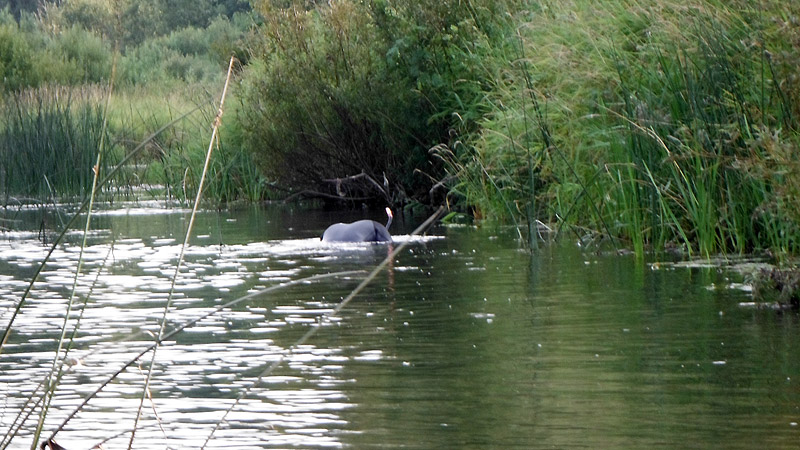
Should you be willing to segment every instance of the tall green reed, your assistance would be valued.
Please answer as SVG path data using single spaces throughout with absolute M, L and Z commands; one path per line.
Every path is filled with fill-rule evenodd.
M 24 196 L 42 199 L 55 197 L 77 197 L 88 193 L 92 182 L 92 169 L 95 164 L 96 151 L 102 139 L 109 137 L 103 125 L 104 113 L 96 101 L 98 91 L 92 87 L 82 88 L 66 88 L 49 86 L 30 90 L 20 91 L 4 99 L 0 107 L 0 159 L 2 166 L 0 173 L 0 186 L 7 205 L 10 196 Z M 111 154 L 102 163 L 102 169 L 114 164 L 117 158 Z
M 213 154 L 209 163 L 204 197 L 205 201 L 220 203 L 243 201 L 255 202 L 267 199 L 272 195 L 267 180 L 258 168 L 254 155 L 243 148 L 237 131 L 221 130 L 216 142 L 218 149 Z M 151 172 L 147 178 L 165 186 L 171 197 L 184 201 L 191 200 L 187 193 L 195 192 L 200 178 L 205 156 L 202 145 L 197 138 L 207 126 L 200 127 L 199 123 L 211 123 L 214 118 L 206 101 L 200 109 L 197 118 L 186 124 L 184 129 L 177 138 L 163 143 L 159 148 L 160 156 L 146 168 Z M 229 128 L 235 128 L 237 124 L 231 123 Z
M 762 250 L 797 251 L 799 214 L 787 205 L 800 201 L 800 168 L 793 155 L 798 143 L 798 90 L 789 62 L 800 60 L 800 48 L 793 44 L 792 30 L 778 14 L 780 3 L 769 1 L 757 7 L 737 1 L 730 5 L 696 0 L 689 5 L 663 0 L 653 9 L 635 0 L 589 3 L 537 2 L 536 14 L 513 17 L 523 54 L 496 45 L 481 67 L 489 70 L 494 81 L 483 99 L 488 111 L 478 121 L 478 130 L 460 136 L 460 151 L 448 147 L 446 167 L 454 178 L 453 191 L 484 217 L 509 221 L 530 220 L 529 206 L 535 201 L 537 219 L 626 241 L 640 256 L 647 249 L 679 248 L 704 255 Z
M 151 196 L 187 202 L 191 201 L 191 193 L 195 191 L 205 156 L 205 135 L 215 115 L 212 96 L 203 87 L 192 87 L 180 92 L 165 92 L 136 89 L 121 92 L 112 109 L 112 128 L 120 147 L 126 148 L 139 142 L 152 131 L 171 121 L 187 108 L 194 109 L 196 113 L 170 128 L 148 143 L 146 147 L 122 173 L 118 181 L 121 190 L 132 186 L 143 186 Z M 237 122 L 233 119 L 220 133 L 218 140 L 219 149 L 212 155 L 205 190 L 204 201 L 219 204 L 240 201 L 260 201 L 270 198 L 269 183 L 259 170 L 253 154 L 244 149 L 242 133 Z M 232 116 L 236 115 L 236 102 L 231 102 L 228 107 Z M 231 94 L 235 94 L 236 85 L 231 84 Z
M 721 252 L 737 252 L 786 247 L 782 242 L 787 234 L 797 236 L 796 226 L 774 230 L 775 219 L 759 213 L 780 187 L 760 177 L 754 177 L 752 168 L 765 164 L 770 158 L 758 141 L 763 134 L 787 124 L 781 89 L 782 81 L 770 78 L 774 74 L 764 68 L 764 50 L 745 45 L 742 40 L 752 29 L 744 23 L 719 24 L 708 17 L 696 22 L 692 35 L 697 37 L 696 49 L 656 45 L 649 51 L 650 63 L 638 65 L 628 58 L 620 72 L 621 93 L 625 101 L 621 114 L 628 127 L 627 146 L 615 148 L 622 152 L 620 159 L 636 168 L 627 172 L 628 182 L 640 191 L 638 209 L 648 212 L 641 217 L 646 242 L 660 246 L 680 241 L 689 252 L 695 250 L 705 256 Z M 765 85 L 773 86 L 774 92 L 768 96 L 762 92 Z M 789 217 L 781 217 L 776 222 L 785 224 Z

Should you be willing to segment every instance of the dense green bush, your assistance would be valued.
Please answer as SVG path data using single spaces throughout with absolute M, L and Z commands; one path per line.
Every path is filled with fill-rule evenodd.
M 28 87 L 35 87 L 45 84 L 76 85 L 86 83 L 94 83 L 106 81 L 110 73 L 112 54 L 110 48 L 97 36 L 83 29 L 74 27 L 54 35 L 50 35 L 34 27 L 26 21 L 18 25 L 16 23 L 0 25 L 0 80 L 2 84 L 2 91 L 8 92 Z
M 310 191 L 332 198 L 351 198 L 398 202 L 427 199 L 430 188 L 442 175 L 441 165 L 429 153 L 429 148 L 452 139 L 454 129 L 469 131 L 485 107 L 481 100 L 489 86 L 479 65 L 490 41 L 502 39 L 504 2 L 475 1 L 468 5 L 457 2 L 365 2 L 343 1 L 307 5 L 299 1 L 283 7 L 278 2 L 264 1 L 257 3 L 265 23 L 256 42 L 253 59 L 244 77 L 242 119 L 249 147 L 258 155 L 267 174 L 289 191 Z
M 76 75 L 71 80 L 63 76 L 60 80 L 58 74 L 53 74 L 47 78 L 62 84 L 68 84 L 99 83 L 107 80 L 110 75 L 112 54 L 111 50 L 101 38 L 81 28 L 73 27 L 64 31 L 57 36 L 48 50 L 51 55 L 51 59 L 62 59 L 71 67 Z
M 243 102 L 242 117 L 249 145 L 259 157 L 267 174 L 288 189 L 306 189 L 328 193 L 335 189 L 335 183 L 325 184 L 324 180 L 364 173 L 380 184 L 385 173 L 390 177 L 405 174 L 397 170 L 393 149 L 388 146 L 389 140 L 398 134 L 383 136 L 390 132 L 391 121 L 401 118 L 402 100 L 395 94 L 408 89 L 388 76 L 378 47 L 366 44 L 379 42 L 367 12 L 342 1 L 319 9 L 307 11 L 298 6 L 276 8 L 264 2 L 262 12 L 266 20 L 261 46 L 257 51 L 257 58 L 247 70 L 241 98 Z M 340 192 L 353 188 L 349 194 L 355 197 L 369 196 L 370 188 L 363 192 L 361 182 L 351 186 L 340 187 Z M 412 154 L 407 137 L 400 136 L 398 156 Z M 409 137 L 417 130 L 405 129 Z
M 13 25 L 17 23 L 17 21 L 12 13 L 8 7 L 3 7 L 5 8 L 0 8 L 0 25 Z
M 123 82 L 136 85 L 151 84 L 197 83 L 220 82 L 224 74 L 224 70 L 231 56 L 243 53 L 243 37 L 249 24 L 241 20 L 233 22 L 224 17 L 218 17 L 205 29 L 188 27 L 173 31 L 167 35 L 147 40 L 139 46 L 128 48 L 120 63 L 120 74 Z
M 140 45 L 147 40 L 166 35 L 173 31 L 189 27 L 204 29 L 220 17 L 229 19 L 238 13 L 248 13 L 250 9 L 249 2 L 242 0 L 117 0 L 112 2 L 101 0 L 72 0 L 65 2 L 46 3 L 44 19 L 49 29 L 66 29 L 76 26 L 89 30 L 119 44 L 122 49 L 132 48 Z
M 66 29 L 77 27 L 87 30 L 111 40 L 118 38 L 115 28 L 119 23 L 110 3 L 96 0 L 72 0 L 67 2 L 63 2 L 59 7 L 51 6 L 46 9 L 45 19 L 49 27 L 56 29 Z
M 140 85 L 168 85 L 177 83 L 216 81 L 222 79 L 221 68 L 219 64 L 203 56 L 184 55 L 180 51 L 166 46 L 158 40 L 150 40 L 135 49 L 129 51 L 120 61 L 120 78 L 125 84 Z
M 12 91 L 25 86 L 38 84 L 39 80 L 35 65 L 35 53 L 16 24 L 2 24 L 0 28 L 0 79 L 3 91 Z

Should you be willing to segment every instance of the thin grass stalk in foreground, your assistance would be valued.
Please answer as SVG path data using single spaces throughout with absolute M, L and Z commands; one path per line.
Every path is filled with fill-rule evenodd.
M 67 326 L 72 309 L 79 279 L 83 264 L 85 248 L 91 222 L 93 206 L 97 191 L 98 181 L 102 158 L 105 148 L 105 134 L 108 122 L 108 111 L 114 85 L 114 77 L 116 70 L 116 57 L 115 57 L 109 82 L 109 87 L 104 108 L 100 140 L 96 162 L 93 168 L 93 176 L 85 225 L 79 254 L 77 267 L 75 272 L 70 296 L 68 301 L 61 332 L 51 368 L 45 383 L 44 399 L 31 449 L 35 450 L 57 385 L 53 381 L 60 355 L 66 335 Z
M 45 395 L 40 396 L 32 406 L 28 408 L 36 395 L 48 380 L 44 379 L 33 389 L 23 405 L 20 408 L 16 416 L 9 426 L 8 431 L 0 440 L 0 450 L 7 448 L 11 441 L 22 428 L 24 424 L 44 399 Z M 105 268 L 113 250 L 113 243 L 97 272 L 88 294 L 84 297 L 83 307 L 78 318 L 67 345 L 64 356 L 61 360 L 56 377 L 55 386 L 59 385 L 64 374 L 64 363 L 67 359 L 77 334 L 82 319 L 87 307 L 88 301 L 94 291 L 104 267 Z
M 513 210 L 510 205 L 510 202 L 505 199 L 504 190 L 500 187 L 492 176 L 488 171 L 483 163 L 480 159 L 476 159 L 476 161 L 487 178 L 491 184 L 496 190 L 504 205 L 507 209 L 509 213 L 509 216 L 514 223 L 514 227 L 519 237 L 520 241 L 525 241 L 521 231 L 514 214 Z M 501 162 L 499 162 L 500 166 L 505 170 Z
M 200 322 L 214 315 L 243 301 L 288 287 L 300 284 L 306 284 L 328 278 L 352 276 L 365 273 L 363 271 L 345 271 L 339 272 L 315 275 L 278 284 L 246 295 L 219 306 L 208 313 L 179 325 L 143 349 L 134 357 L 128 361 L 102 383 L 77 406 L 53 432 L 47 441 L 54 439 L 57 433 L 61 431 L 81 410 L 109 384 L 114 380 L 125 370 L 158 345 Z
M 51 257 L 57 247 L 63 240 L 66 234 L 77 220 L 79 216 L 87 207 L 89 203 L 89 197 L 87 196 L 64 226 L 59 234 L 50 246 L 49 250 L 37 268 L 29 283 L 14 310 L 6 328 L 3 331 L 2 339 L 0 341 L 0 354 L 2 354 L 2 349 L 10 336 L 12 327 L 40 274 Z M 149 135 L 140 143 L 127 155 L 103 178 L 97 184 L 98 189 L 104 186 L 123 168 L 125 164 L 136 156 L 145 148 L 145 146 L 164 131 L 185 118 L 199 109 L 199 105 L 167 123 Z M 0 449 L 6 448 L 10 441 L 10 436 L 8 443 L 4 442 L 0 445 Z M 41 398 L 34 406 L 34 408 L 41 402 Z
M 530 197 L 526 205 L 526 213 L 528 225 L 529 247 L 532 251 L 538 249 L 538 242 L 537 237 L 534 233 L 535 221 L 535 181 L 533 167 L 533 163 L 529 141 L 529 132 L 527 110 L 524 93 L 522 96 L 522 106 L 523 120 L 525 132 L 525 146 L 527 161 L 529 181 Z M 520 31 L 517 28 L 517 40 L 521 56 L 520 60 L 522 63 L 522 71 L 526 86 L 529 91 L 533 89 L 528 68 L 527 60 L 525 56 L 524 47 Z
M 593 211 L 612 243 L 616 245 L 616 237 L 611 232 L 610 228 L 600 212 L 589 191 L 589 187 L 587 183 L 583 181 L 573 163 L 569 161 L 566 155 L 556 143 L 553 138 L 551 131 L 546 118 L 546 114 L 537 98 L 537 91 L 534 87 L 526 64 L 527 58 L 521 40 L 521 35 L 517 29 L 517 36 L 520 43 L 519 49 L 523 66 L 523 74 L 525 79 L 526 87 L 524 91 L 530 99 L 536 126 L 538 127 L 542 142 L 544 152 L 553 151 L 558 154 L 574 177 L 576 182 L 588 199 L 589 206 Z M 532 161 L 530 161 L 530 152 L 528 152 L 529 159 L 528 166 L 531 188 L 533 188 L 534 176 L 532 172 Z M 526 122 L 528 117 L 524 107 L 523 112 Z M 564 216 L 561 220 L 566 221 L 568 217 Z M 572 201 L 576 204 L 580 197 Z M 601 205 L 603 200 L 600 199 Z M 560 231 L 561 225 L 558 226 Z
M 86 209 L 89 203 L 89 197 L 87 196 L 69 220 L 64 226 L 62 230 L 50 247 L 47 253 L 37 268 L 19 302 L 15 308 L 11 318 L 3 333 L 0 343 L 0 354 L 9 337 L 12 326 L 36 281 L 58 245 L 62 242 L 66 234 L 82 212 Z M 145 146 L 164 131 L 185 118 L 199 109 L 199 107 L 195 107 L 164 125 L 148 136 L 127 155 L 103 178 L 97 184 L 98 189 L 105 185 L 122 169 L 125 164 L 136 156 L 145 148 Z
M 362 291 L 408 244 L 411 241 L 405 241 L 396 248 L 392 250 L 382 262 L 372 270 L 358 286 L 329 313 L 321 317 L 317 326 L 311 325 L 308 331 L 295 342 L 287 351 L 280 354 L 277 359 L 267 366 L 265 370 L 260 373 L 250 385 L 243 389 L 239 395 L 217 423 L 205 441 L 201 449 L 205 449 L 214 434 L 226 420 L 228 415 L 253 388 L 258 385 L 261 379 L 267 376 L 281 364 L 285 359 L 287 354 L 291 354 L 294 350 L 309 340 L 321 327 L 321 323 L 334 317 Z M 410 234 L 413 236 L 423 233 L 444 211 L 446 206 L 440 206 L 431 216 Z
M 185 256 L 185 251 L 189 243 L 197 211 L 202 195 L 204 184 L 210 161 L 212 152 L 221 122 L 224 103 L 232 73 L 235 57 L 231 56 L 227 74 L 221 97 L 217 114 L 214 120 L 212 132 L 194 203 L 188 224 L 184 240 L 171 282 L 171 286 L 161 321 L 158 338 L 163 336 L 166 328 L 167 316 L 171 307 L 175 287 Z M 153 349 L 142 395 L 128 446 L 129 450 L 133 447 L 136 431 L 141 415 L 144 402 L 146 398 L 152 376 L 158 345 Z

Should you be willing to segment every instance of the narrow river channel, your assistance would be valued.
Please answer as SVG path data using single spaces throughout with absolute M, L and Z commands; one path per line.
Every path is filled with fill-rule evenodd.
M 396 218 L 392 228 L 396 243 L 409 243 L 387 269 L 333 318 L 328 315 L 388 253 L 389 245 L 324 244 L 318 240 L 327 223 L 365 218 L 383 219 L 381 212 L 329 212 L 290 206 L 267 206 L 200 213 L 167 319 L 169 328 L 198 318 L 239 297 L 294 280 L 335 272 L 360 271 L 296 284 L 254 296 L 203 319 L 168 340 L 157 350 L 152 380 L 133 445 L 133 449 L 200 448 L 211 434 L 206 448 L 277 448 L 532 449 L 543 448 L 632 449 L 652 448 L 797 449 L 800 438 L 800 319 L 797 312 L 757 308 L 739 275 L 713 266 L 638 263 L 633 256 L 580 248 L 572 242 L 546 245 L 531 254 L 507 230 L 436 226 L 419 238 L 408 235 L 422 220 Z M 188 210 L 136 203 L 97 213 L 94 220 L 66 336 L 80 323 L 67 358 L 71 362 L 60 380 L 45 421 L 43 436 L 47 436 L 101 384 L 151 343 L 159 329 L 188 218 Z M 0 437 L 8 449 L 30 448 L 39 413 L 37 408 L 17 430 L 52 366 L 79 257 L 80 232 L 57 248 L 11 328 L 11 336 L 0 357 Z M 69 450 L 86 449 L 102 442 L 105 449 L 127 448 L 151 359 L 150 352 L 109 384 L 71 419 L 55 439 Z M 5 328 L 34 271 L 48 250 L 38 236 L 39 211 L 26 211 L 7 218 L 0 236 L 0 331 Z M 308 340 L 290 351 L 312 326 L 319 329 Z M 60 216 L 51 211 L 47 222 L 57 224 Z M 278 367 L 257 380 L 276 361 Z

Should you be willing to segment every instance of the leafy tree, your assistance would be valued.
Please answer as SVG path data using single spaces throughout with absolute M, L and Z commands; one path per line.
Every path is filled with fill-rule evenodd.
M 55 54 L 76 68 L 76 79 L 63 81 L 70 81 L 74 84 L 90 82 L 94 83 L 103 81 L 110 75 L 111 59 L 111 51 L 101 38 L 81 28 L 73 27 L 59 35 L 52 46 Z
M 429 154 L 429 148 L 473 131 L 486 106 L 484 101 L 492 74 L 483 67 L 483 60 L 506 36 L 503 10 L 514 5 L 486 0 L 463 3 L 456 0 L 338 1 L 334 2 L 265 0 L 256 4 L 265 22 L 254 52 L 255 61 L 245 77 L 243 120 L 254 151 L 261 156 L 265 170 L 281 185 L 292 190 L 314 190 L 326 196 L 366 197 L 403 203 L 412 199 L 427 201 L 432 182 L 442 177 L 440 162 Z M 350 180 L 363 180 L 362 172 L 370 178 L 357 185 Z M 353 188 L 346 193 L 341 186 Z
M 117 20 L 115 11 L 112 8 L 112 4 L 104 1 L 92 0 L 72 0 L 62 4 L 58 9 L 61 16 L 61 21 L 64 28 L 78 26 L 110 38 L 116 38 L 115 29 L 115 24 Z
M 0 10 L 7 9 L 14 17 L 18 22 L 23 12 L 34 13 L 46 2 L 43 0 L 0 0 Z
M 406 162 L 414 160 L 419 125 L 409 127 L 406 119 L 413 116 L 424 122 L 420 99 L 386 70 L 379 38 L 367 10 L 351 2 L 334 2 L 309 11 L 299 4 L 286 8 L 263 2 L 260 11 L 265 20 L 261 44 L 254 52 L 257 58 L 246 74 L 242 119 L 249 144 L 262 161 L 264 171 L 285 188 L 314 191 L 324 195 L 380 198 L 384 201 L 406 201 L 413 180 L 403 178 L 410 172 L 399 168 Z M 324 180 L 360 175 L 353 183 L 337 183 Z M 391 189 L 384 192 L 374 189 L 383 183 L 385 176 Z
M 38 79 L 34 65 L 34 54 L 33 50 L 20 32 L 16 25 L 0 25 L 0 81 L 3 91 L 9 91 L 16 90 L 23 87 L 38 84 Z
M 236 13 L 245 13 L 251 11 L 251 6 L 249 1 L 245 0 L 212 0 L 211 2 L 217 15 L 222 15 L 231 18 Z
M 165 12 L 164 6 L 161 0 L 128 0 L 126 4 L 122 6 L 121 14 L 122 42 L 124 47 L 132 47 L 140 44 L 147 39 L 162 35 L 166 33 Z
M 201 28 L 205 28 L 209 23 L 214 11 L 211 0 L 161 0 L 163 4 L 164 22 L 167 30 L 175 30 L 190 26 Z

